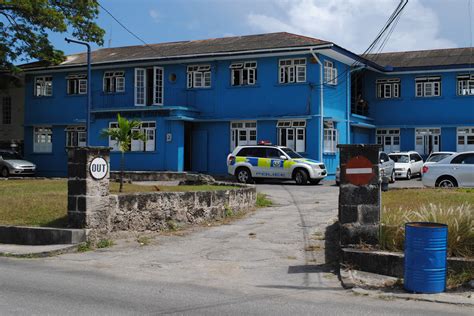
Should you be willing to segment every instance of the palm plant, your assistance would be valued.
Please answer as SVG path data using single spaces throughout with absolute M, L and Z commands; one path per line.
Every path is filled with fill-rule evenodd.
M 129 120 L 123 117 L 121 117 L 119 113 L 117 116 L 118 127 L 110 128 L 103 129 L 101 133 L 101 137 L 109 137 L 113 140 L 117 142 L 117 146 L 121 152 L 120 181 L 120 185 L 119 192 L 122 192 L 123 188 L 123 184 L 125 161 L 125 152 L 130 151 L 131 144 L 132 140 L 139 140 L 146 141 L 146 135 L 142 132 L 138 131 L 141 125 L 141 122 L 137 120 Z

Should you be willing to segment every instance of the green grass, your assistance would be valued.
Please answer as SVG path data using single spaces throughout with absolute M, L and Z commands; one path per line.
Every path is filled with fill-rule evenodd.
M 273 202 L 269 199 L 268 199 L 266 194 L 261 193 L 257 193 L 256 203 L 256 207 L 259 208 L 269 207 L 273 205 Z
M 380 243 L 383 249 L 394 251 L 403 251 L 404 235 L 404 224 L 408 222 L 414 222 L 418 221 L 443 223 L 448 225 L 448 255 L 462 257 L 474 257 L 474 189 L 454 189 L 450 190 L 440 189 L 407 189 L 405 190 L 396 190 L 384 192 L 382 198 L 383 206 L 381 220 L 382 226 L 381 230 Z
M 9 180 L 5 181 L 0 181 L 0 225 L 34 226 L 47 227 L 65 227 L 67 224 L 67 180 Z M 124 184 L 124 193 L 149 192 L 157 192 L 158 190 L 164 192 L 172 191 L 187 192 L 192 191 L 225 190 L 236 187 L 228 186 L 207 185 L 185 186 L 151 186 L 128 184 Z M 112 182 L 110 190 L 114 194 L 118 193 L 119 183 Z

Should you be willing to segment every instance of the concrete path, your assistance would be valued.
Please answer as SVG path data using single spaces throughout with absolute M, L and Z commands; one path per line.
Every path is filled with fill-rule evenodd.
M 68 254 L 53 258 L 28 260 L 7 258 L 0 258 L 0 311 L 4 314 L 14 313 L 25 314 L 163 314 L 234 315 L 251 314 L 274 315 L 399 315 L 403 314 L 424 315 L 470 315 L 473 310 L 457 306 L 417 302 L 388 301 L 355 295 L 341 287 L 336 277 L 324 263 L 325 253 L 323 237 L 326 227 L 337 214 L 337 187 L 267 184 L 258 186 L 258 190 L 267 193 L 277 204 L 273 207 L 259 210 L 247 217 L 227 225 L 196 229 L 183 235 L 160 236 L 147 246 L 141 246 L 134 240 L 120 243 L 112 248 L 80 254 Z

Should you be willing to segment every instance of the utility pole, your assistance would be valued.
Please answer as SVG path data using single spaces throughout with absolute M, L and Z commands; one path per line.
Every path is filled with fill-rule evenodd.
M 90 45 L 86 42 L 70 39 L 66 37 L 65 40 L 68 43 L 74 43 L 86 46 L 87 48 L 87 96 L 86 119 L 86 146 L 90 146 L 90 115 L 92 99 L 91 94 L 91 79 L 92 81 L 91 74 L 91 50 Z

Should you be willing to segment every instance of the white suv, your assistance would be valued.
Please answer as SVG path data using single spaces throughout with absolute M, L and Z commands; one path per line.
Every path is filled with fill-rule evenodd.
M 413 151 L 406 152 L 398 152 L 389 154 L 389 156 L 395 163 L 395 178 L 402 178 L 411 179 L 413 175 L 421 175 L 423 166 L 423 160 L 421 156 L 417 152 Z
M 294 179 L 297 184 L 306 184 L 308 181 L 315 185 L 328 175 L 324 164 L 320 162 L 303 157 L 289 148 L 280 146 L 266 145 L 257 145 L 255 146 L 238 146 L 227 158 L 228 173 L 235 176 L 238 181 L 242 183 L 251 183 L 256 180 L 267 178 L 276 179 Z

